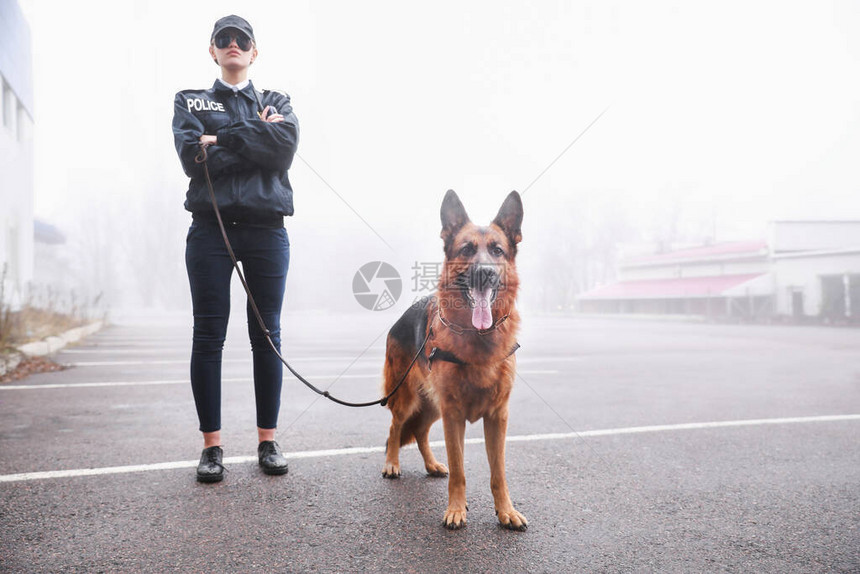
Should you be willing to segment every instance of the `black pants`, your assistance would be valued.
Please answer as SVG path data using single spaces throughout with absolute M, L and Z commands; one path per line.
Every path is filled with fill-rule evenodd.
M 221 429 L 221 363 L 230 310 L 230 285 L 233 268 L 217 223 L 194 221 L 189 229 L 186 244 L 186 264 L 192 295 L 194 322 L 191 368 L 191 382 L 201 432 L 213 432 Z M 289 240 L 285 228 L 269 228 L 227 224 L 227 234 L 273 342 L 280 352 L 280 317 L 289 262 Z M 277 427 L 283 371 L 282 363 L 271 349 L 249 305 L 247 305 L 248 327 L 253 357 L 253 369 L 256 403 L 257 426 L 265 430 Z

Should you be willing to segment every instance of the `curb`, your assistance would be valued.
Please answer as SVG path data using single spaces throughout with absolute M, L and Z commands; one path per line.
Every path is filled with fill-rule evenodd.
M 22 353 L 15 351 L 8 353 L 0 353 L 0 377 L 4 376 L 7 373 L 15 370 L 20 363 L 23 357 Z
M 103 327 L 103 321 L 96 321 L 96 322 L 80 327 L 72 329 L 57 336 L 48 337 L 44 340 L 25 344 L 17 347 L 17 350 L 29 356 L 43 356 L 54 353 L 67 345 L 78 341 L 83 338 L 96 332 Z

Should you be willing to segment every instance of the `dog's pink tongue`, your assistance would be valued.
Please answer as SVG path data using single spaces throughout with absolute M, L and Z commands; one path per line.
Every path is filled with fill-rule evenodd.
M 475 328 L 481 330 L 488 329 L 492 324 L 491 300 L 490 300 L 492 289 L 487 289 L 481 292 L 476 289 L 471 289 L 471 295 L 475 301 L 475 305 L 472 316 L 472 323 Z

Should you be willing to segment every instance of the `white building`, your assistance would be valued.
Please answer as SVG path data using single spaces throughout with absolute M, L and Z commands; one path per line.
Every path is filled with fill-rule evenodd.
M 619 265 L 617 282 L 580 294 L 578 300 L 580 311 L 604 313 L 671 314 L 752 319 L 791 318 L 795 320 L 815 319 L 842 322 L 860 322 L 860 221 L 778 221 L 770 223 L 768 240 L 723 243 L 625 259 Z
M 772 246 L 772 271 L 777 280 L 774 296 L 776 313 L 781 316 L 790 316 L 799 318 L 813 316 L 838 320 L 843 318 L 853 322 L 860 320 L 860 221 L 782 221 L 771 226 L 771 235 L 769 241 Z
M 33 114 L 32 65 L 30 30 L 16 0 L 0 0 L 0 111 L 2 115 L 0 127 L 0 275 L 5 268 L 4 289 L 5 302 L 17 305 L 22 302 L 27 286 L 33 278 L 34 248 L 33 210 L 34 206 L 33 154 L 32 136 Z

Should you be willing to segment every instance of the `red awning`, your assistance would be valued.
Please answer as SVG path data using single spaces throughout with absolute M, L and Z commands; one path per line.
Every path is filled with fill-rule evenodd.
M 675 299 L 717 297 L 723 296 L 725 292 L 762 276 L 764 274 L 746 274 L 738 275 L 680 278 L 651 280 L 629 281 L 621 282 L 594 289 L 579 296 L 579 298 L 588 300 L 599 299 Z

